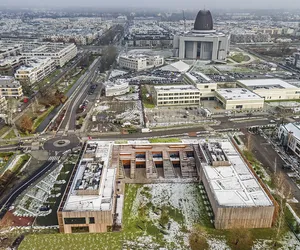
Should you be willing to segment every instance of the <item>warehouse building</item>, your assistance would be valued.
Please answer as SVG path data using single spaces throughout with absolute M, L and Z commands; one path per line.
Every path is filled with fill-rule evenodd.
M 200 101 L 200 92 L 195 86 L 191 85 L 172 85 L 170 86 L 154 86 L 154 90 L 153 97 L 157 106 L 183 105 L 199 105 Z
M 86 144 L 81 159 L 74 169 L 66 189 L 67 191 L 64 195 L 60 204 L 57 213 L 60 233 L 70 233 L 87 232 L 91 233 L 102 232 L 106 232 L 110 230 L 113 224 L 116 198 L 115 192 L 116 172 L 116 166 L 111 163 L 111 155 L 113 146 L 112 142 L 91 141 Z
M 246 88 L 252 91 L 257 94 L 261 97 L 265 99 L 266 101 L 271 100 L 281 100 L 300 99 L 300 88 L 299 88 L 280 79 L 257 79 L 253 80 L 239 80 L 238 83 L 242 88 Z
M 228 88 L 226 89 L 218 89 L 215 91 L 216 95 L 216 101 L 221 104 L 224 109 L 229 110 L 234 110 L 255 109 L 263 109 L 264 105 L 264 99 L 258 95 L 244 88 Z

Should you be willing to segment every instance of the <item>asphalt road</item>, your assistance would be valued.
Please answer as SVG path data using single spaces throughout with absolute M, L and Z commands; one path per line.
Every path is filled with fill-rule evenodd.
M 290 185 L 293 196 L 298 200 L 300 200 L 300 190 L 287 174 L 289 172 L 292 170 L 282 169 L 282 166 L 284 163 L 278 154 L 274 149 L 270 143 L 263 137 L 259 135 L 251 135 L 251 139 L 252 151 L 255 156 L 263 165 L 270 173 L 274 174 L 275 172 L 275 158 L 277 163 L 276 166 L 276 173 L 282 173 L 285 178 L 286 182 Z M 245 136 L 240 136 L 244 143 L 247 145 L 248 137 L 249 133 L 245 130 L 243 130 Z
M 44 174 L 54 166 L 55 166 L 57 162 L 55 161 L 48 161 L 45 163 L 38 169 L 34 172 L 25 180 L 19 185 L 9 190 L 7 190 L 6 194 L 1 198 L 0 203 L 0 217 L 2 220 L 2 218 L 8 209 L 14 201 L 23 191 L 40 177 Z
M 88 70 L 88 75 L 83 81 L 80 86 L 80 88 L 72 98 L 67 108 L 64 119 L 63 120 L 60 127 L 60 131 L 73 130 L 75 130 L 76 117 L 76 113 L 77 109 L 80 104 L 84 99 L 86 96 L 90 86 L 90 82 L 92 82 L 95 76 L 95 73 L 99 65 L 97 62 L 92 68 Z

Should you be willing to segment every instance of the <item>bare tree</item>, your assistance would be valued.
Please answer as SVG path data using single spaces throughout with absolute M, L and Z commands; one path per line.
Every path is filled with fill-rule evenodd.
M 274 176 L 274 177 L 275 190 L 277 197 L 279 205 L 279 209 L 276 226 L 276 238 L 277 240 L 279 236 L 283 225 L 284 216 L 286 207 L 286 202 L 291 196 L 291 188 L 290 186 L 285 179 L 283 173 L 279 173 Z

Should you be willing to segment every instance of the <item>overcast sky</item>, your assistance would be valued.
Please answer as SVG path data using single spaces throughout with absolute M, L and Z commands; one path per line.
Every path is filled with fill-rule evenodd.
M 123 7 L 129 7 L 127 8 L 136 7 L 174 9 L 178 8 L 195 9 L 203 9 L 204 7 L 207 9 L 216 9 L 229 8 L 242 9 L 246 8 L 257 9 L 276 9 L 280 8 L 291 9 L 300 8 L 300 0 L 230 0 L 149 0 L 107 0 L 109 1 L 101 0 L 0 0 L 0 6 L 10 6 L 29 7 L 29 6 L 44 7 L 114 7 L 118 8 Z

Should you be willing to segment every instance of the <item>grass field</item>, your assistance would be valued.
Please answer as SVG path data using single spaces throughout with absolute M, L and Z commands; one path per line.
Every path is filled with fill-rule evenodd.
M 178 138 L 152 138 L 148 140 L 150 141 L 148 142 L 153 143 L 179 143 L 182 141 Z
M 214 229 L 207 211 L 203 188 L 199 188 L 199 184 L 165 183 L 163 184 L 146 184 L 148 185 L 134 184 L 126 185 L 125 198 L 125 202 L 123 212 L 123 228 L 121 232 L 117 232 L 97 234 L 46 234 L 30 235 L 26 236 L 18 249 L 23 250 L 37 250 L 41 249 L 60 250 L 78 249 L 97 250 L 145 249 L 186 250 L 215 249 L 219 250 L 228 249 L 238 250 L 263 249 L 280 249 L 281 246 L 289 246 L 283 249 L 299 249 L 300 246 L 290 234 L 279 242 L 276 238 L 276 228 L 266 229 L 250 229 L 218 230 Z M 284 226 L 280 238 L 288 232 L 288 228 Z
M 155 105 L 152 98 L 149 94 L 147 90 L 146 86 L 142 85 L 144 86 L 141 86 L 141 89 L 142 101 L 145 108 L 154 108 L 155 106 Z

